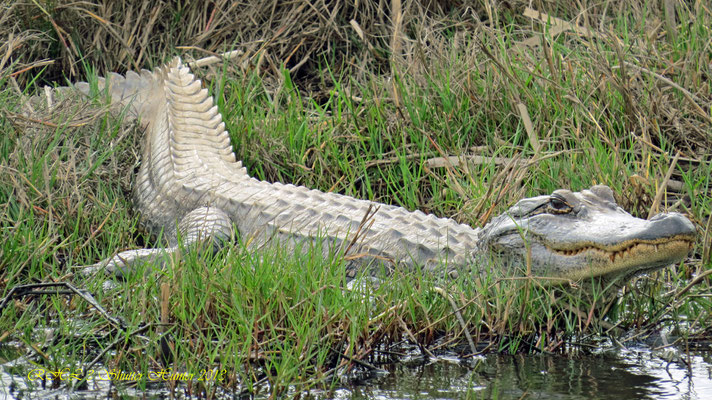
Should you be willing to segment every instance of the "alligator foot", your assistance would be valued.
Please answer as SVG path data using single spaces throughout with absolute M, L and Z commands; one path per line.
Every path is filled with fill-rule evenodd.
M 80 275 L 86 276 L 93 275 L 101 271 L 121 277 L 130 273 L 136 265 L 147 263 L 155 265 L 159 268 L 163 268 L 167 260 L 175 255 L 179 255 L 183 248 L 190 246 L 196 246 L 200 249 L 209 249 L 216 253 L 227 241 L 232 239 L 234 231 L 230 218 L 225 212 L 217 208 L 199 207 L 187 214 L 178 224 L 178 237 L 173 234 L 168 247 L 161 248 L 139 249 L 123 251 L 112 257 L 91 265 L 74 267 Z

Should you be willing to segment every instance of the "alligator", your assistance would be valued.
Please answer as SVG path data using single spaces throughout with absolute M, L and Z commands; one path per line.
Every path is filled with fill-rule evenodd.
M 250 176 L 235 155 L 221 115 L 208 92 L 178 57 L 153 72 L 145 70 L 98 79 L 98 87 L 140 120 L 146 136 L 141 163 L 134 189 L 134 202 L 146 230 L 165 239 L 166 247 L 124 251 L 88 267 L 88 271 L 104 270 L 118 274 L 126 273 L 137 263 L 150 262 L 162 263 L 166 256 L 180 251 L 181 247 L 206 242 L 215 249 L 237 238 L 250 249 L 273 243 L 299 250 L 320 240 L 323 254 L 342 252 L 348 278 L 379 265 L 389 268 L 421 268 L 451 277 L 493 268 L 555 280 L 626 277 L 679 262 L 686 257 L 695 239 L 696 229 L 688 219 L 679 213 L 662 213 L 649 220 L 635 218 L 618 206 L 609 187 L 600 184 L 583 191 L 556 190 L 552 194 L 523 199 L 480 229 L 418 211 L 294 185 L 261 181 Z M 73 85 L 86 95 L 93 91 L 87 82 Z

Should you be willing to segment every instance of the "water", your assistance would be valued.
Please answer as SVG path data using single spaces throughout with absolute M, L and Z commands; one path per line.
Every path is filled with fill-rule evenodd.
M 712 398 L 712 353 L 698 353 L 687 355 L 676 350 L 654 351 L 645 346 L 599 350 L 588 355 L 577 352 L 567 355 L 489 355 L 467 360 L 444 356 L 434 360 L 418 356 L 409 357 L 404 362 L 383 366 L 387 373 L 380 373 L 346 381 L 334 391 L 317 391 L 307 394 L 303 398 L 370 399 L 521 399 L 681 399 L 688 400 Z M 117 393 L 124 398 L 167 398 L 167 388 L 160 385 L 152 386 L 149 392 L 143 393 L 127 387 L 117 387 L 107 382 L 90 384 L 91 390 L 68 391 L 64 389 L 27 389 L 24 377 L 28 366 L 20 355 L 8 350 L 7 346 L 0 345 L 0 398 L 17 399 L 94 399 L 111 397 Z M 184 390 L 178 389 L 174 394 L 175 398 L 186 398 Z M 232 394 L 223 394 L 222 398 L 232 398 Z
M 623 349 L 591 355 L 491 355 L 479 358 L 471 365 L 445 360 L 418 364 L 399 364 L 392 367 L 392 373 L 372 380 L 368 384 L 344 388 L 337 392 L 338 398 L 369 399 L 460 399 L 464 398 L 481 399 L 656 399 L 712 399 L 712 360 L 709 355 L 692 355 L 689 361 L 690 368 L 681 360 L 669 362 L 647 348 Z

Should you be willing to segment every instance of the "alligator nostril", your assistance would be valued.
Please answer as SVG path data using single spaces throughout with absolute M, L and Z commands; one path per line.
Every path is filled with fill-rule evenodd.
M 650 218 L 650 221 L 655 221 L 663 219 L 665 219 L 668 214 L 664 213 L 659 213 Z
M 665 233 L 669 235 L 694 235 L 696 232 L 696 228 L 692 222 L 681 214 L 674 212 L 669 213 L 661 213 L 654 216 L 649 220 L 654 223 L 654 227 L 665 231 L 659 233 Z

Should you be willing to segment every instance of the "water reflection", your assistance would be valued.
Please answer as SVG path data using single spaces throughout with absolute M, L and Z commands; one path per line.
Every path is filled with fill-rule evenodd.
M 334 391 L 303 393 L 301 398 L 380 399 L 655 399 L 679 399 L 688 400 L 712 398 L 712 358 L 709 353 L 699 353 L 689 356 L 676 350 L 654 351 L 646 347 L 600 350 L 595 354 L 543 355 L 489 355 L 467 360 L 444 356 L 434 360 L 414 355 L 401 362 L 384 366 L 388 373 L 350 381 Z M 0 398 L 19 399 L 38 399 L 50 397 L 60 399 L 94 399 L 118 396 L 122 398 L 162 398 L 171 395 L 164 386 L 152 386 L 148 391 L 140 392 L 135 389 L 110 385 L 91 385 L 91 390 L 68 391 L 64 388 L 55 389 L 36 387 L 32 390 L 26 386 L 21 365 L 29 367 L 22 357 L 10 357 L 5 345 L 4 351 L 0 351 Z M 185 392 L 179 389 L 172 397 L 185 399 Z M 234 394 L 223 393 L 222 398 L 233 398 Z
M 688 369 L 685 361 L 668 362 L 648 349 L 618 349 L 614 351 L 591 355 L 491 355 L 479 358 L 470 367 L 461 362 L 441 361 L 393 365 L 390 374 L 373 379 L 362 385 L 357 385 L 337 391 L 337 397 L 360 399 L 459 399 L 463 398 L 480 399 L 643 399 L 712 399 L 712 389 L 711 364 L 700 355 L 691 356 Z

